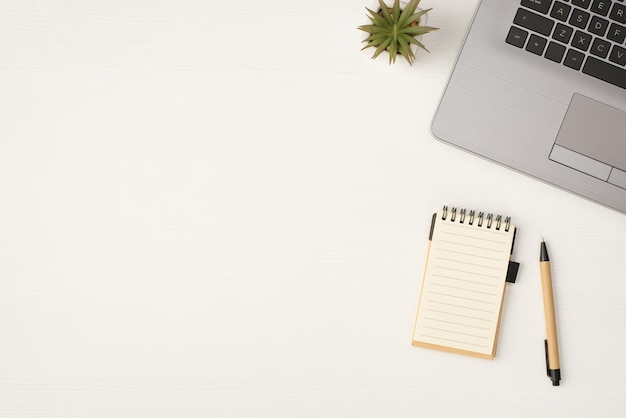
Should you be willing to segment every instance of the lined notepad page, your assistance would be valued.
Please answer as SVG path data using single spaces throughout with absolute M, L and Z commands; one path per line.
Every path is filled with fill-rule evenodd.
M 494 353 L 501 307 L 503 300 L 505 283 L 515 229 L 512 225 L 507 233 L 503 223 L 500 229 L 496 230 L 494 221 L 491 228 L 486 228 L 487 220 L 479 227 L 476 219 L 473 225 L 469 225 L 468 220 L 461 224 L 457 215 L 456 222 L 452 222 L 450 213 L 444 221 L 440 210 L 435 221 L 424 277 L 413 338 L 414 345 L 439 346 L 434 348 L 468 351 L 486 357 L 492 357 Z

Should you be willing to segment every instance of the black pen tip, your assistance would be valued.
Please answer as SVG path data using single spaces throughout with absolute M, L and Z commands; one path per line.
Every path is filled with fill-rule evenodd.
M 560 384 L 561 376 L 560 369 L 550 369 L 548 374 L 552 382 L 552 386 L 559 386 Z
M 546 245 L 544 241 L 542 239 L 540 250 L 540 262 L 547 261 L 549 261 L 549 258 Z

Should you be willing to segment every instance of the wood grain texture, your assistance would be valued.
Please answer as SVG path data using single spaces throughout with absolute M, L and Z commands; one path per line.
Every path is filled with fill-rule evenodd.
M 549 407 L 555 416 L 615 416 L 625 409 L 622 319 L 626 313 L 623 251 L 626 225 L 622 216 L 436 142 L 429 136 L 429 124 L 477 1 L 421 2 L 432 10 L 428 23 L 443 28 L 424 39 L 432 53 L 419 55 L 414 66 L 369 60 L 356 27 L 365 22 L 364 2 L 296 2 L 106 1 L 0 1 L 0 416 L 13 418 L 92 417 L 310 417 L 491 416 L 526 417 L 542 413 Z M 444 203 L 510 213 L 519 229 L 515 250 L 522 267 L 502 314 L 497 360 L 489 362 L 411 347 L 410 340 L 427 243 L 430 214 Z M 557 393 L 545 378 L 543 351 L 544 328 L 536 249 L 542 234 L 550 242 L 564 381 Z M 597 368 L 598 346 L 612 369 Z

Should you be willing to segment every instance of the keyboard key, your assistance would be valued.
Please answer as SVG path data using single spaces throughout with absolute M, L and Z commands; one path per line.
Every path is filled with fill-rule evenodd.
M 603 58 L 607 58 L 611 45 L 611 43 L 605 40 L 599 38 L 595 38 L 591 46 L 590 53 L 599 57 Z
M 551 41 L 546 50 L 544 57 L 550 60 L 555 62 L 560 63 L 566 51 L 566 47 L 556 42 Z
M 573 33 L 573 29 L 571 27 L 558 23 L 554 31 L 552 38 L 556 40 L 560 41 L 566 44 L 568 44 L 570 41 Z
M 546 45 L 547 41 L 546 39 L 534 34 L 531 34 L 530 38 L 526 47 L 526 50 L 533 53 L 537 55 L 542 55 Z
M 573 4 L 576 6 L 586 9 L 590 6 L 591 0 L 572 0 L 572 4 Z
M 591 43 L 592 37 L 590 34 L 577 30 L 573 37 L 571 44 L 574 47 L 583 51 L 587 51 Z
M 552 0 L 522 0 L 521 3 L 522 6 L 532 9 L 544 14 L 548 13 Z
M 612 23 L 607 35 L 607 38 L 620 44 L 624 43 L 624 41 L 626 37 L 626 27 L 619 25 L 615 23 Z
M 622 68 L 616 66 L 600 60 L 589 55 L 582 70 L 586 74 L 590 75 L 601 80 L 605 81 L 620 87 L 626 90 L 626 69 Z
M 506 42 L 519 48 L 523 48 L 525 44 L 526 40 L 528 36 L 528 32 L 514 26 L 510 28 L 510 29 L 506 39 Z
M 568 5 L 564 3 L 557 1 L 554 4 L 554 5 L 550 14 L 550 16 L 561 21 L 565 22 L 569 16 L 569 14 L 571 10 L 571 6 Z
M 607 30 L 609 25 L 609 21 L 597 16 L 593 16 L 589 25 L 588 30 L 590 32 L 600 36 L 604 36 Z
M 565 57 L 563 64 L 570 68 L 577 70 L 580 70 L 581 66 L 582 66 L 585 55 L 577 50 L 569 49 Z
M 578 9 L 574 9 L 569 20 L 569 23 L 579 28 L 584 29 L 589 21 L 590 15 L 589 13 L 583 11 Z
M 626 49 L 616 45 L 614 45 L 610 55 L 609 60 L 621 66 L 625 66 L 626 64 Z
M 600 15 L 605 16 L 609 13 L 609 9 L 611 5 L 611 1 L 609 0 L 594 0 L 592 4 L 590 9 L 591 11 Z
M 546 36 L 550 35 L 551 32 L 554 25 L 554 22 L 550 19 L 527 10 L 519 8 L 514 19 L 514 23 L 520 26 L 525 28 L 539 33 Z
M 609 18 L 616 21 L 620 23 L 626 24 L 626 5 L 615 2 L 612 8 L 610 13 Z

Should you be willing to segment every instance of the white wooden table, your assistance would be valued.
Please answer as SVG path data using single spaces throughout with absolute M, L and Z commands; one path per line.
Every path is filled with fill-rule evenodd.
M 265 2 L 251 1 L 0 1 L 0 417 L 444 417 L 621 416 L 625 408 L 626 217 L 438 142 L 428 133 L 431 120 L 477 0 L 423 1 L 422 7 L 433 7 L 428 23 L 442 29 L 423 38 L 431 53 L 420 53 L 414 66 L 369 59 L 371 51 L 359 51 L 367 1 Z M 430 215 L 443 204 L 507 213 L 519 228 L 514 258 L 522 264 L 517 284 L 508 287 L 496 360 L 488 361 L 411 347 L 410 340 L 425 257 Z M 554 389 L 545 374 L 543 340 L 545 333 L 538 262 L 541 236 L 548 242 L 552 263 L 561 350 L 562 386 Z

